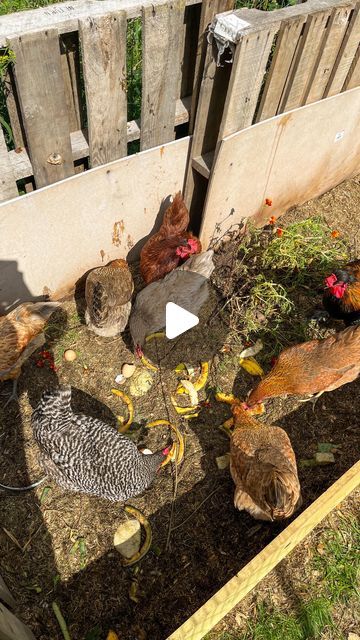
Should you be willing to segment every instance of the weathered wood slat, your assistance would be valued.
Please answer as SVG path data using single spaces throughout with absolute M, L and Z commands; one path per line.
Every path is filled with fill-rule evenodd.
M 0 165 L 1 169 L 0 176 L 0 202 L 10 199 L 18 195 L 18 191 L 15 178 L 12 166 L 10 161 L 4 136 L 1 126 L 0 127 Z
M 360 481 L 360 463 L 359 461 L 316 500 L 252 560 L 229 581 L 179 628 L 169 636 L 167 640 L 200 640 L 242 599 L 283 559 L 344 499 L 356 488 Z
M 305 17 L 301 16 L 282 22 L 278 35 L 275 50 L 265 85 L 256 119 L 258 122 L 269 118 L 273 116 L 277 113 L 291 64 L 301 32 Z
M 174 127 L 175 112 L 177 95 L 179 89 L 181 44 L 183 35 L 183 21 L 185 5 L 184 0 L 175 0 L 174 2 L 152 7 L 147 6 L 143 7 L 143 23 L 142 38 L 143 46 L 141 127 L 140 148 L 144 150 L 174 140 L 175 136 Z
M 203 0 L 201 8 L 200 22 L 198 36 L 197 49 L 194 76 L 194 80 L 192 90 L 192 99 L 189 132 L 193 132 L 195 117 L 199 95 L 200 87 L 203 74 L 207 43 L 206 40 L 206 32 L 209 25 L 212 21 L 216 14 L 227 11 L 232 9 L 234 5 L 234 0 Z
M 127 108 L 126 85 L 126 14 L 122 10 L 99 17 L 92 17 L 79 21 L 79 29 L 83 55 L 83 63 L 88 121 L 90 160 L 92 167 L 115 160 L 127 154 Z
M 319 48 L 319 53 L 318 58 L 314 66 L 313 73 L 307 88 L 304 102 L 307 104 L 322 99 L 327 84 L 342 42 L 348 23 L 350 13 L 353 7 L 353 3 L 347 7 L 333 8 L 328 25 L 324 32 L 323 38 Z
M 74 32 L 78 30 L 78 20 L 86 17 L 105 15 L 112 11 L 117 11 L 121 5 L 121 10 L 124 10 L 128 19 L 141 16 L 142 4 L 148 6 L 162 4 L 164 0 L 146 0 L 141 4 L 138 0 L 120 0 L 106 0 L 89 2 L 89 0 L 67 0 L 66 2 L 52 5 L 32 10 L 0 16 L 0 46 L 6 46 L 7 38 L 10 34 L 15 35 L 20 35 L 40 29 L 57 28 L 59 34 Z M 200 4 L 201 0 L 186 0 L 186 5 L 189 6 L 196 4 Z
M 18 180 L 28 178 L 33 175 L 32 167 L 30 159 L 25 148 L 18 152 L 14 150 L 8 153 L 15 179 Z M 89 154 L 89 147 L 87 137 L 87 129 L 73 132 L 70 135 L 73 161 L 77 161 L 86 158 Z M 176 104 L 175 125 L 176 126 L 186 123 L 189 119 L 189 108 L 191 96 L 178 100 Z M 129 142 L 140 139 L 140 120 L 134 120 L 127 123 L 127 141 Z
M 12 67 L 10 66 L 7 70 L 3 81 L 3 85 L 6 99 L 6 105 L 8 110 L 13 137 L 15 147 L 25 147 L 25 135 L 21 121 L 20 112 L 20 108 L 14 76 Z
M 324 97 L 331 96 L 341 92 L 348 73 L 359 46 L 360 36 L 360 2 L 355 7 L 347 30 L 344 38 L 326 89 L 324 93 Z
M 26 135 L 33 168 L 36 185 L 40 187 L 57 181 L 74 174 L 70 141 L 70 133 L 63 77 L 62 75 L 58 34 L 56 29 L 52 29 L 25 35 L 20 37 L 10 38 L 9 45 L 16 53 L 16 61 L 14 71 Z
M 245 34 L 237 45 L 224 110 L 224 114 L 219 133 L 219 140 L 231 134 L 252 124 L 268 60 L 275 35 L 281 25 L 276 23 L 257 33 Z
M 356 57 L 355 57 L 347 78 L 344 85 L 343 90 L 347 90 L 352 89 L 360 85 L 360 44 L 359 46 Z
M 309 15 L 298 48 L 289 80 L 281 102 L 279 111 L 284 112 L 303 105 L 307 87 L 317 59 L 321 42 L 323 37 L 327 22 L 331 11 L 329 10 L 312 15 Z
M 1 640 L 36 640 L 31 630 L 26 626 L 3 605 L 0 602 L 0 634 Z

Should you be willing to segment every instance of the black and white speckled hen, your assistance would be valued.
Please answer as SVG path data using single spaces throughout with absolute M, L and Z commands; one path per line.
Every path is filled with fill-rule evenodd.
M 169 452 L 169 448 L 152 454 L 142 454 L 132 441 L 113 427 L 96 418 L 74 413 L 71 408 L 71 387 L 60 387 L 55 390 L 45 392 L 33 413 L 31 421 L 35 439 L 41 450 L 41 463 L 46 473 L 65 489 L 87 493 L 114 501 L 123 501 L 140 494 L 151 484 L 157 471 Z

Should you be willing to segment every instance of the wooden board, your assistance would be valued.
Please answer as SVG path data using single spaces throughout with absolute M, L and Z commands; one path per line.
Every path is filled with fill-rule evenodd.
M 106 16 L 92 17 L 79 21 L 79 30 L 82 50 L 88 122 L 90 161 L 93 167 L 109 162 L 127 155 L 127 110 L 126 77 L 126 32 L 127 24 L 125 11 L 111 12 Z
M 41 187 L 74 174 L 71 150 L 69 124 L 60 56 L 59 37 L 55 28 L 18 37 L 10 38 L 9 45 L 16 53 L 16 62 L 14 72 L 18 93 L 35 180 L 37 187 Z
M 279 31 L 280 23 L 276 23 L 256 33 L 245 34 L 237 45 L 224 110 L 224 114 L 219 133 L 219 140 L 252 124 L 267 64 L 275 35 Z
M 318 196 L 359 171 L 360 161 L 360 87 L 333 97 L 300 108 L 257 124 L 227 138 L 222 142 L 216 158 L 210 181 L 200 237 L 204 247 L 227 231 L 231 225 L 238 224 L 252 215 L 256 224 L 265 223 L 269 215 L 269 208 L 264 205 L 265 198 L 271 198 L 277 217 L 292 207 Z
M 0 178 L 0 202 L 16 197 L 18 195 L 18 191 L 16 183 L 12 166 L 10 160 L 3 132 L 0 125 L 0 165 L 1 169 Z
M 291 76 L 287 84 L 278 112 L 285 112 L 300 106 L 304 104 L 307 87 L 310 82 L 324 34 L 325 30 L 331 11 L 327 10 L 313 15 L 309 15 L 302 35 L 291 72 Z
M 209 631 L 237 604 L 283 559 L 343 500 L 360 484 L 360 462 L 358 462 L 305 510 L 296 519 L 256 556 L 179 628 L 166 640 L 200 640 Z
M 175 136 L 174 123 L 176 101 L 179 93 L 181 64 L 180 56 L 183 33 L 183 25 L 185 4 L 183 0 L 177 0 L 158 6 L 144 7 L 143 11 L 142 46 L 143 55 L 142 62 L 142 97 L 140 149 L 144 150 L 174 140 Z
M 120 6 L 119 0 L 104 0 L 100 1 L 78 0 L 68 0 L 62 3 L 54 4 L 41 8 L 24 12 L 8 14 L 0 17 L 0 47 L 6 46 L 8 35 L 20 35 L 40 29 L 57 28 L 59 34 L 67 33 L 77 31 L 78 27 L 78 20 L 92 16 L 96 16 L 105 15 L 109 12 L 119 10 Z M 141 16 L 142 6 L 146 5 L 149 6 L 163 4 L 163 0 L 145 0 L 143 3 L 138 0 L 121 0 L 121 9 L 125 11 L 128 19 Z M 186 6 L 199 4 L 202 0 L 186 0 Z
M 324 32 L 322 41 L 319 48 L 319 53 L 304 98 L 306 104 L 322 99 L 323 95 L 338 54 L 345 33 L 348 26 L 348 22 L 351 11 L 354 5 L 350 3 L 348 7 L 342 7 L 333 9 L 327 27 Z
M 183 138 L 175 142 L 115 161 L 80 174 L 66 180 L 0 205 L 1 248 L 0 253 L 0 279 L 1 301 L 4 305 L 11 304 L 18 298 L 22 301 L 43 294 L 44 286 L 57 296 L 70 292 L 77 279 L 89 269 L 120 257 L 135 260 L 147 236 L 153 229 L 164 199 L 182 189 L 189 145 L 189 138 Z
M 325 91 L 325 96 L 332 96 L 340 92 L 343 88 L 349 70 L 359 47 L 360 37 L 360 2 L 355 7 L 347 30 L 344 38 L 335 64 Z
M 36 640 L 35 637 L 29 628 L 26 626 L 3 605 L 0 602 L 0 636 L 1 640 Z
M 191 115 L 190 119 L 189 132 L 192 133 L 193 131 L 199 95 L 200 87 L 204 69 L 207 45 L 207 28 L 212 21 L 216 14 L 231 10 L 234 5 L 234 0 L 203 0 L 201 9 L 200 21 L 197 42 L 197 46 L 193 85 L 192 92 Z
M 350 69 L 347 79 L 344 86 L 344 90 L 348 90 L 356 87 L 360 85 L 360 44 L 358 50 L 357 55 L 354 59 L 352 66 Z

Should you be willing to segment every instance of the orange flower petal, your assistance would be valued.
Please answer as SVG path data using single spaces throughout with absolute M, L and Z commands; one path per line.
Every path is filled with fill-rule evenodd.
M 268 198 L 266 198 L 265 201 L 265 205 L 270 206 L 271 208 L 272 204 L 272 200 Z
M 331 237 L 334 238 L 338 238 L 340 236 L 340 232 L 337 230 L 333 230 L 331 233 Z

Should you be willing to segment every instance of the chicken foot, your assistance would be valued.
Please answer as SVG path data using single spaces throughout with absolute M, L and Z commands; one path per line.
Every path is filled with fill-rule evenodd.
M 11 394 L 10 394 L 8 399 L 4 405 L 3 407 L 4 409 L 13 401 L 14 401 L 18 402 L 19 398 L 18 397 L 17 388 L 18 382 L 18 378 L 15 378 L 13 381 L 13 385 Z M 5 395 L 9 395 L 7 394 L 2 394 Z

